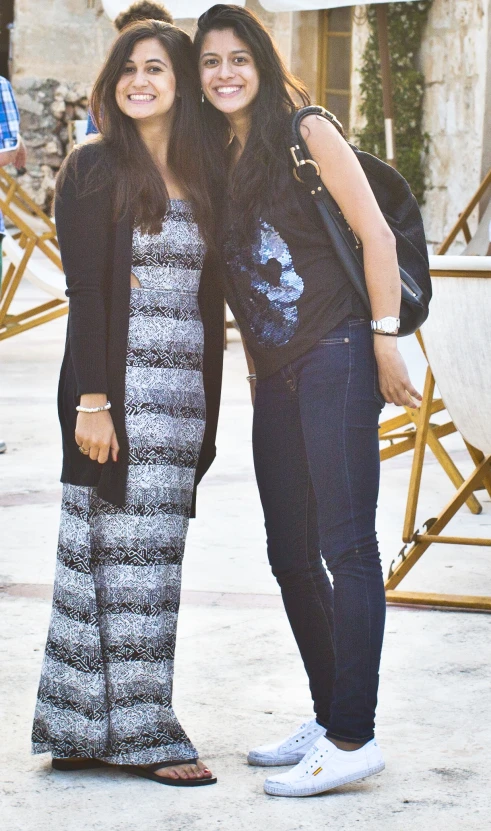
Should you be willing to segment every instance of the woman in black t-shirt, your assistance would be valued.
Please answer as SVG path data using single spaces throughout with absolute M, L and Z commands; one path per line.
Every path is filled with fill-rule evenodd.
M 363 244 L 366 279 L 377 333 L 372 339 L 370 325 L 319 220 L 308 192 L 293 179 L 288 148 L 291 121 L 297 102 L 310 103 L 303 84 L 287 72 L 266 29 L 254 14 L 238 6 L 215 5 L 200 18 L 195 40 L 203 92 L 203 112 L 208 129 L 210 158 L 215 158 L 216 191 L 225 192 L 222 247 L 225 295 L 238 323 L 249 354 L 254 405 L 253 445 L 256 474 L 265 517 L 268 554 L 310 682 L 316 717 L 285 739 L 250 751 L 250 764 L 294 766 L 291 771 L 266 779 L 265 792 L 279 796 L 307 796 L 379 772 L 385 765 L 374 736 L 374 720 L 385 613 L 385 596 L 375 528 L 379 473 L 378 418 L 384 401 L 413 407 L 421 397 L 412 384 L 397 348 L 397 332 L 400 303 L 400 285 L 395 241 L 353 151 L 328 121 L 308 115 L 301 128 L 310 152 L 319 165 L 323 181 Z M 334 590 L 325 570 L 323 558 L 333 578 Z

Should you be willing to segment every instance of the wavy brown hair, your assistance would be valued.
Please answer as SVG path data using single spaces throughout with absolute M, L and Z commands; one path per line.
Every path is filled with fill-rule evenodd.
M 199 60 L 205 36 L 213 30 L 232 29 L 237 38 L 245 42 L 251 52 L 259 74 L 259 90 L 252 107 L 252 125 L 246 145 L 229 183 L 229 191 L 233 202 L 237 228 L 241 236 L 250 233 L 255 218 L 260 211 L 272 203 L 279 176 L 288 162 L 289 134 L 292 116 L 298 107 L 310 104 L 310 98 L 304 83 L 288 71 L 273 41 L 260 19 L 249 9 L 234 5 L 216 4 L 199 18 L 197 31 L 194 40 L 196 56 Z M 203 110 L 205 116 L 207 160 L 213 169 L 217 182 L 223 166 L 223 156 L 229 144 L 231 136 L 229 124 L 225 116 L 206 101 Z
M 200 108 L 200 88 L 191 39 L 185 32 L 174 26 L 158 21 L 152 20 L 133 23 L 125 28 L 117 38 L 95 83 L 91 100 L 92 113 L 100 135 L 98 139 L 104 150 L 99 161 L 92 170 L 85 190 L 96 191 L 110 179 L 113 190 L 114 220 L 116 221 L 131 212 L 137 226 L 148 232 L 155 233 L 159 231 L 168 207 L 169 196 L 161 175 L 138 131 L 135 121 L 121 111 L 116 101 L 116 86 L 137 42 L 147 39 L 157 39 L 169 56 L 176 79 L 175 113 L 168 148 L 168 165 L 189 196 L 197 223 L 208 245 L 213 246 L 213 215 L 203 157 L 203 132 Z

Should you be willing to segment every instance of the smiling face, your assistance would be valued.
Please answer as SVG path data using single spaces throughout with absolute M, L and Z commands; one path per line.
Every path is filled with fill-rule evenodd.
M 157 38 L 149 38 L 136 43 L 117 84 L 115 94 L 117 103 L 121 111 L 131 118 L 139 121 L 164 117 L 172 112 L 176 97 L 176 80 L 171 62 L 168 54 Z
M 200 58 L 200 76 L 203 92 L 210 103 L 227 116 L 235 116 L 248 114 L 258 93 L 260 80 L 258 71 L 251 51 L 247 44 L 236 36 L 232 28 L 222 30 L 213 30 L 206 34 L 203 41 Z

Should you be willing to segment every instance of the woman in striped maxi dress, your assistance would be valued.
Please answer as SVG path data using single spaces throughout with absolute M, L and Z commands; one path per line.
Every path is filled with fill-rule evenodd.
M 73 152 L 61 174 L 57 194 L 56 219 L 70 302 L 67 344 L 60 378 L 59 405 L 64 447 L 62 508 L 52 614 L 38 695 L 32 737 L 34 753 L 51 752 L 53 768 L 67 770 L 109 765 L 169 785 L 202 785 L 216 782 L 178 721 L 172 706 L 173 667 L 183 553 L 195 486 L 213 458 L 221 357 L 223 303 L 210 272 L 202 275 L 211 212 L 199 154 L 199 92 L 188 35 L 172 26 L 155 21 L 132 24 L 116 41 L 94 89 L 93 108 L 102 138 Z

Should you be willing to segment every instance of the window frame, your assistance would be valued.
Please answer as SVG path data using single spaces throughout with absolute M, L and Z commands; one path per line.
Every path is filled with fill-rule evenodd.
M 338 95 L 348 98 L 348 115 L 350 111 L 352 95 L 351 83 L 353 52 L 352 46 L 353 18 L 354 6 L 348 7 L 350 12 L 350 27 L 348 31 L 340 31 L 329 28 L 329 16 L 331 9 L 319 10 L 318 39 L 318 61 L 317 84 L 317 102 L 328 109 L 327 100 L 329 95 Z M 331 38 L 349 39 L 349 89 L 338 89 L 329 86 L 329 76 L 328 72 L 329 60 L 329 42 Z M 348 123 L 342 125 L 349 134 L 350 124 L 348 119 Z

